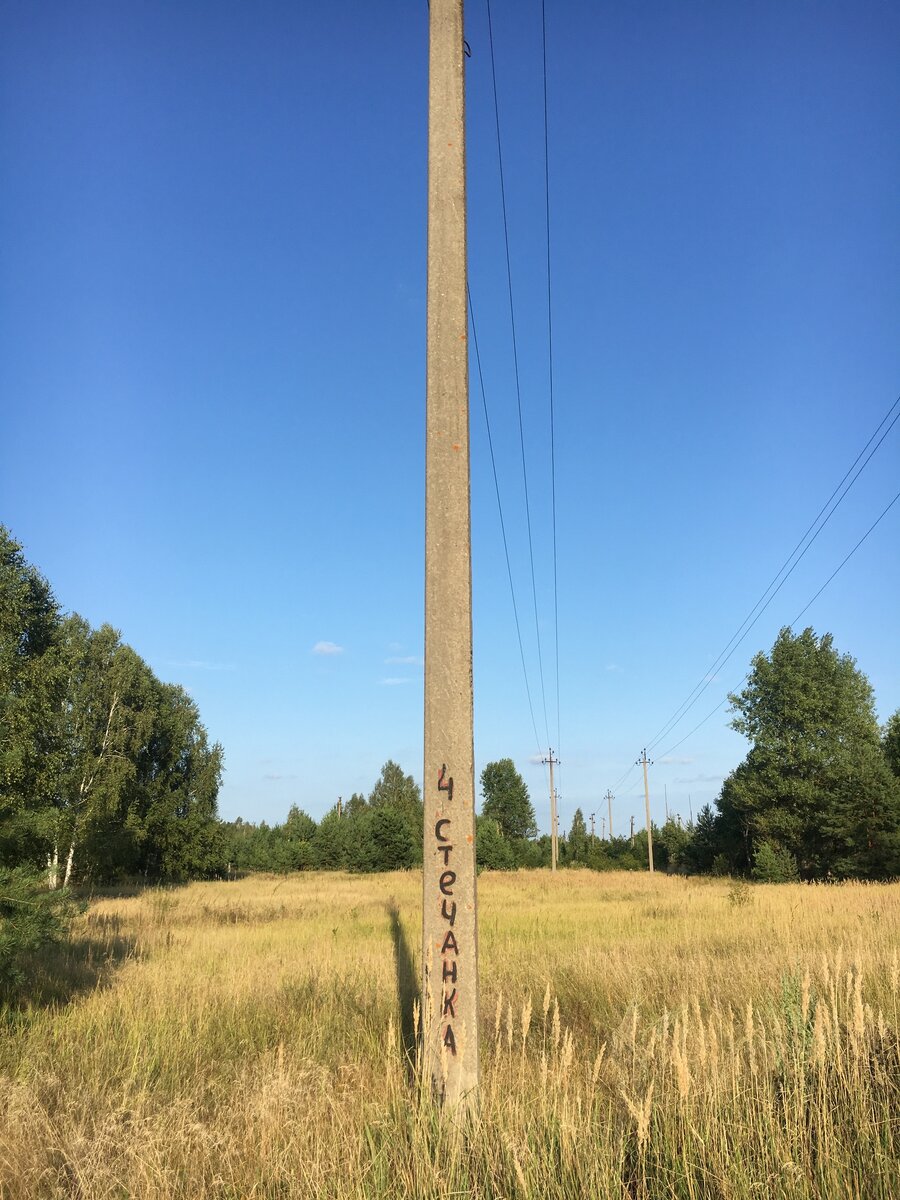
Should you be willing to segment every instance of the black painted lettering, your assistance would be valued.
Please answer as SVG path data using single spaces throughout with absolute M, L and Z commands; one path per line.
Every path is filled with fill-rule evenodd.
M 443 827 L 451 825 L 451 820 L 448 818 L 441 818 L 436 823 L 434 832 L 436 839 L 440 842 L 446 842 L 450 840 L 442 831 Z
M 441 954 L 445 954 L 452 950 L 453 954 L 458 954 L 459 949 L 455 935 L 452 930 L 448 930 L 445 936 L 441 949 Z
M 448 900 L 442 900 L 441 911 L 442 918 L 446 919 L 452 928 L 455 923 L 455 919 L 457 911 L 457 902 L 454 900 L 450 901 L 448 910 Z
M 442 894 L 446 896 L 452 896 L 452 885 L 456 882 L 457 876 L 455 872 L 451 870 L 447 870 L 442 873 L 439 880 L 439 887 Z
M 437 786 L 439 791 L 448 791 L 448 800 L 452 802 L 453 796 L 453 777 L 446 778 L 446 764 L 443 764 L 439 776 Z
M 444 1034 L 443 1041 L 444 1045 L 455 1057 L 457 1052 L 455 1038 L 452 1026 L 448 1024 Z
M 449 856 L 453 849 L 453 845 L 440 846 L 438 849 L 444 856 L 444 865 L 447 866 L 449 862 Z
M 457 983 L 457 964 L 456 960 L 444 960 L 442 966 L 443 982 Z
M 456 1011 L 454 1006 L 457 1001 L 458 997 L 457 989 L 455 987 L 452 992 L 444 995 L 442 1016 L 449 1016 L 454 1019 L 456 1018 Z

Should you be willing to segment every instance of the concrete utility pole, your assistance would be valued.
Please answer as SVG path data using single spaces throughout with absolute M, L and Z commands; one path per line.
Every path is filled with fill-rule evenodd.
M 601 817 L 601 840 L 605 840 L 605 829 L 606 819 L 605 817 Z
M 553 872 L 557 871 L 558 853 L 558 831 L 557 798 L 554 786 L 554 776 L 553 771 L 554 765 L 558 765 L 560 760 L 554 757 L 551 746 L 548 758 L 542 758 L 542 763 L 549 764 L 550 772 L 551 835 L 551 867 Z
M 339 819 L 342 817 L 342 796 L 339 795 L 337 802 L 337 815 Z
M 479 1082 L 477 944 L 474 787 L 467 311 L 463 0 L 431 0 L 429 78 L 425 621 L 423 947 L 423 1067 L 436 1099 L 448 1108 L 475 1107 Z
M 595 838 L 595 815 L 593 812 L 590 816 L 591 824 L 591 842 L 593 846 Z
M 635 816 L 631 815 L 630 820 L 630 840 L 632 848 L 634 845 L 634 817 Z
M 669 819 L 669 813 L 667 799 L 667 784 L 664 784 L 664 803 L 665 817 L 667 823 Z
M 606 796 L 608 803 L 608 816 L 609 838 L 612 842 L 613 834 L 612 811 L 612 801 L 614 797 L 609 789 L 608 790 Z
M 652 828 L 650 812 L 648 776 L 648 765 L 651 765 L 651 760 L 647 759 L 646 749 L 644 749 L 640 759 L 636 762 L 643 765 L 643 772 L 645 796 L 645 803 L 649 870 L 651 874 L 654 873 L 653 851 L 652 844 Z

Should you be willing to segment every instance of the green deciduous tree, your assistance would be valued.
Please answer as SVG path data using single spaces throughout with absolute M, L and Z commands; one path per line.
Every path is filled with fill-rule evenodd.
M 0 862 L 45 867 L 50 889 L 77 881 L 105 882 L 127 874 L 178 877 L 214 874 L 225 865 L 216 802 L 222 767 L 222 747 L 210 746 L 195 704 L 180 687 L 163 684 L 109 624 L 95 630 L 77 614 L 63 618 L 46 582 L 25 562 L 18 544 L 0 528 Z
M 767 841 L 773 851 L 794 855 L 801 877 L 882 877 L 900 868 L 900 790 L 882 751 L 870 684 L 850 656 L 837 653 L 828 634 L 819 638 L 809 627 L 797 636 L 783 628 L 770 654 L 755 656 L 745 689 L 730 698 L 735 716 L 731 725 L 753 743 L 746 758 L 725 782 L 719 799 L 721 840 L 732 866 L 748 871 L 760 844 Z
M 535 838 L 538 832 L 535 814 L 530 800 L 527 786 L 509 757 L 496 762 L 488 763 L 482 772 L 480 779 L 483 796 L 482 814 L 495 820 L 503 836 L 509 839 Z
M 42 811 L 46 804 L 48 767 L 52 757 L 55 714 L 54 644 L 60 622 L 59 608 L 46 580 L 26 561 L 21 548 L 6 528 L 0 525 L 0 863 L 39 862 L 47 845 Z

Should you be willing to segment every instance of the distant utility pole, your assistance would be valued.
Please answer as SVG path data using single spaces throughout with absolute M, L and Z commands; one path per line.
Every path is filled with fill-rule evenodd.
M 634 845 L 635 836 L 634 833 L 634 817 L 635 816 L 631 815 L 630 820 L 630 841 L 632 848 Z
M 554 776 L 553 772 L 554 766 L 559 764 L 560 760 L 554 757 L 551 746 L 548 758 L 542 758 L 542 763 L 549 764 L 551 816 L 551 867 L 553 872 L 557 871 L 558 851 L 558 833 L 557 798 L 554 786 Z
M 692 825 L 693 824 L 691 794 L 689 793 L 689 819 Z
M 609 788 L 605 796 L 608 802 L 608 813 L 609 819 L 608 824 L 610 841 L 612 841 L 613 835 L 612 810 L 612 801 L 614 798 Z
M 424 820 L 422 1002 L 423 1070 L 436 1099 L 450 1109 L 476 1107 L 479 1079 L 476 880 L 475 856 L 469 443 L 463 0 L 431 0 L 429 74 L 425 532 Z
M 590 816 L 591 826 L 591 842 L 593 846 L 595 838 L 595 815 L 593 812 Z
M 605 831 L 606 819 L 605 817 L 601 817 L 601 840 L 605 840 Z
M 342 796 L 339 795 L 337 803 L 337 815 L 339 819 L 342 817 Z
M 640 758 L 636 763 L 643 766 L 647 836 L 648 860 L 650 874 L 654 872 L 653 852 L 652 843 L 652 828 L 650 812 L 648 775 L 648 765 L 652 765 L 650 760 L 647 759 L 646 749 L 644 749 Z
M 664 784 L 664 802 L 665 818 L 667 822 L 669 818 L 669 813 L 667 799 L 667 784 Z

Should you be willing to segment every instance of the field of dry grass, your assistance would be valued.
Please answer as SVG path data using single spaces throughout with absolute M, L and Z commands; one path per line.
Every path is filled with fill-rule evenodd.
M 439 1122 L 411 1084 L 420 930 L 420 883 L 417 874 L 361 877 L 315 874 L 208 884 L 94 900 L 51 963 L 39 1004 L 4 1014 L 0 1046 L 0 1197 L 164 1200 L 265 1197 L 397 1197 L 798 1198 L 892 1200 L 900 1195 L 900 885 L 734 887 L 729 881 L 570 872 L 483 875 L 480 880 L 483 1076 L 481 1115 L 470 1123 Z

